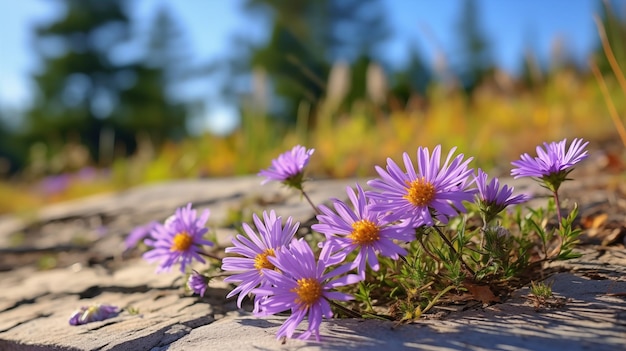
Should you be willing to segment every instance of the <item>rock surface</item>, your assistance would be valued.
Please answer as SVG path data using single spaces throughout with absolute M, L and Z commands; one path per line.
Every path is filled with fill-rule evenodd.
M 582 258 L 561 264 L 559 273 L 550 277 L 558 304 L 535 307 L 527 288 L 521 289 L 504 303 L 452 313 L 442 320 L 421 320 L 417 323 L 395 326 L 392 322 L 346 319 L 325 321 L 322 325 L 322 343 L 290 340 L 283 344 L 276 340 L 275 333 L 285 317 L 257 318 L 237 310 L 233 300 L 225 300 L 229 287 L 216 279 L 204 298 L 194 297 L 183 289 L 183 278 L 176 272 L 155 275 L 155 266 L 142 261 L 137 250 L 124 251 L 124 239 L 132 228 L 153 220 L 163 220 L 177 208 L 191 201 L 197 209 L 211 209 L 210 226 L 220 243 L 227 246 L 234 231 L 228 222 L 249 209 L 275 209 L 282 217 L 292 216 L 303 224 L 315 217 L 312 209 L 299 196 L 276 184 L 260 185 L 257 176 L 173 182 L 141 187 L 117 194 L 105 195 L 47 207 L 34 218 L 0 217 L 0 350 L 244 350 L 248 349 L 323 350 L 374 350 L 379 348 L 429 350 L 626 350 L 626 256 L 622 245 L 586 247 Z M 610 180 L 593 178 L 587 182 L 569 182 L 565 190 L 582 204 L 583 216 L 592 216 L 599 206 L 608 204 L 623 209 L 623 194 L 614 199 L 615 190 L 609 186 Z M 75 309 L 92 303 L 110 303 L 125 309 L 118 317 L 79 326 L 69 326 L 68 318 Z M 356 179 L 307 182 L 307 191 L 316 204 L 334 197 L 345 197 L 345 187 L 364 182 Z M 530 180 L 506 181 L 520 191 L 541 195 L 544 191 Z M 626 222 L 618 210 L 612 218 L 623 226 Z
M 503 304 L 494 305 L 481 309 L 456 313 L 453 319 L 439 320 L 426 320 L 406 325 L 396 325 L 392 322 L 373 320 L 341 319 L 324 322 L 321 328 L 322 339 L 320 343 L 289 340 L 283 345 L 273 337 L 285 318 L 276 317 L 261 319 L 242 313 L 233 313 L 210 325 L 200 327 L 170 345 L 167 351 L 200 350 L 204 347 L 217 350 L 268 350 L 272 349 L 291 350 L 379 350 L 383 348 L 390 350 L 566 350 L 620 350 L 626 348 L 626 302 L 623 297 L 611 296 L 610 291 L 626 292 L 626 281 L 615 282 L 610 280 L 597 281 L 567 273 L 560 273 L 551 278 L 556 296 L 565 300 L 563 306 L 557 308 L 537 309 L 525 297 L 529 292 L 527 287 L 515 293 L 513 298 Z

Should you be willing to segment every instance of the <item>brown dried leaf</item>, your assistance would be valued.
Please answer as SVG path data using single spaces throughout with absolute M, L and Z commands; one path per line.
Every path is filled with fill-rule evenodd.
M 465 283 L 464 285 L 472 295 L 475 299 L 485 304 L 496 302 L 500 301 L 499 297 L 495 296 L 489 286 L 483 285 L 478 285 L 470 283 Z
M 600 227 L 605 223 L 608 218 L 608 214 L 604 213 L 593 216 L 588 216 L 582 219 L 581 223 L 584 228 L 587 229 L 595 229 Z
M 605 168 L 610 171 L 618 172 L 624 170 L 625 166 L 622 157 L 612 152 L 607 152 L 606 155 L 606 163 Z
M 463 293 L 459 295 L 452 295 L 448 297 L 449 301 L 449 302 L 456 303 L 460 303 L 475 300 L 475 297 L 470 293 Z

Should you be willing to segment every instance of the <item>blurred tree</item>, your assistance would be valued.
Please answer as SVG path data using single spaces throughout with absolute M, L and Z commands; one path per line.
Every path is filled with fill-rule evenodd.
M 380 58 L 379 48 L 389 34 L 380 0 L 345 0 L 341 1 L 323 0 L 295 0 L 287 2 L 276 0 L 246 0 L 245 9 L 251 13 L 263 15 L 270 19 L 271 27 L 268 42 L 251 47 L 249 62 L 249 69 L 261 69 L 265 72 L 278 102 L 270 105 L 270 113 L 281 120 L 289 122 L 295 121 L 298 105 L 304 100 L 315 103 L 324 95 L 328 76 L 331 65 L 339 60 L 351 63 L 361 62 L 352 71 L 352 75 L 358 79 L 363 77 L 367 68 L 366 62 Z M 349 97 L 355 98 L 354 94 Z
M 454 61 L 457 73 L 465 90 L 471 92 L 483 79 L 487 74 L 493 71 L 494 65 L 488 40 L 483 33 L 480 27 L 480 19 L 476 1 L 474 0 L 465 0 L 461 9 L 461 13 L 457 28 L 458 37 L 460 41 L 458 54 L 453 56 L 459 59 Z
M 156 12 L 148 37 L 147 48 L 142 58 L 137 62 L 125 66 L 125 70 L 133 76 L 134 83 L 129 88 L 121 90 L 119 99 L 120 103 L 117 113 L 113 115 L 113 120 L 128 143 L 131 150 L 135 148 L 135 135 L 139 132 L 154 145 L 160 145 L 165 139 L 180 139 L 187 134 L 185 126 L 188 115 L 188 105 L 183 102 L 183 98 L 175 94 L 181 89 L 175 89 L 185 82 L 186 68 L 190 67 L 184 63 L 188 54 L 184 50 L 187 46 L 183 39 L 183 32 L 171 16 L 169 10 L 165 7 L 160 7 Z
M 520 68 L 519 81 L 527 88 L 533 89 L 539 87 L 543 83 L 544 77 L 543 79 L 544 73 L 535 54 L 533 50 L 527 49 L 524 55 L 521 59 L 520 64 Z
M 612 50 L 616 60 L 622 71 L 626 70 L 626 7 L 623 2 L 613 1 L 614 2 L 604 1 L 600 1 L 599 15 L 601 22 L 605 29 L 608 42 Z M 602 44 L 599 39 L 597 46 L 593 55 L 599 68 L 602 73 L 613 73 L 602 46 Z
M 172 135 L 184 133 L 185 111 L 169 101 L 166 96 L 166 83 L 163 78 L 164 63 L 157 60 L 165 56 L 166 44 L 172 36 L 161 33 L 154 33 L 162 43 L 152 45 L 146 56 L 157 63 L 151 62 L 142 57 L 137 60 L 129 59 L 129 48 L 132 44 L 131 25 L 126 6 L 128 2 L 124 0 L 56 0 L 57 4 L 63 8 L 62 15 L 54 21 L 37 26 L 35 30 L 35 48 L 41 60 L 41 70 L 33 76 L 38 88 L 33 106 L 26 116 L 26 138 L 29 142 L 42 141 L 57 147 L 69 141 L 79 142 L 87 146 L 94 160 L 101 157 L 101 147 L 113 148 L 114 143 L 123 143 L 128 153 L 133 151 L 137 134 L 144 132 L 153 142 L 157 143 Z M 159 17 L 160 24 L 167 20 Z
M 27 114 L 27 138 L 31 141 L 43 141 L 59 145 L 73 138 L 78 138 L 96 155 L 98 150 L 100 134 L 103 128 L 112 127 L 109 118 L 118 102 L 119 81 L 128 76 L 123 69 L 113 62 L 111 55 L 121 44 L 129 39 L 129 20 L 122 7 L 122 0 L 57 0 L 58 5 L 63 6 L 63 16 L 50 23 L 39 25 L 36 29 L 35 47 L 41 59 L 43 69 L 35 74 L 34 78 L 38 88 L 33 106 Z
M 395 74 L 392 91 L 394 97 L 398 99 L 403 103 L 407 103 L 414 94 L 418 94 L 422 96 L 426 96 L 426 91 L 433 78 L 431 69 L 424 61 L 420 52 L 417 47 L 412 46 L 409 55 L 408 61 L 405 67 Z
M 0 178 L 8 175 L 16 171 L 21 166 L 24 159 L 24 151 L 25 149 L 18 138 L 14 129 L 6 123 L 7 119 L 7 116 L 13 114 L 4 109 L 0 108 Z

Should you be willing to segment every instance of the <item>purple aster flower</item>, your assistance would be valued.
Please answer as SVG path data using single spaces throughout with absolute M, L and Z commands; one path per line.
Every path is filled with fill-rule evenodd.
M 242 225 L 247 236 L 239 235 L 231 241 L 234 246 L 225 249 L 225 253 L 235 253 L 244 257 L 225 257 L 222 261 L 222 271 L 240 272 L 224 279 L 225 282 L 240 282 L 238 286 L 227 295 L 227 299 L 238 294 L 237 304 L 240 309 L 244 298 L 256 287 L 266 283 L 262 268 L 274 269 L 274 265 L 267 258 L 273 256 L 278 248 L 289 245 L 299 227 L 299 222 L 293 223 L 293 219 L 289 216 L 283 228 L 281 217 L 277 217 L 274 211 L 268 213 L 263 211 L 263 221 L 254 213 L 253 220 L 258 231 L 258 235 L 246 222 Z M 255 299 L 255 311 L 258 310 L 258 299 Z
M 154 221 L 136 227 L 130 232 L 125 241 L 125 246 L 126 250 L 134 248 L 139 242 L 139 241 L 143 240 L 149 236 L 151 231 L 152 231 L 158 222 Z
M 547 188 L 556 192 L 563 181 L 567 180 L 567 175 L 573 170 L 572 167 L 579 162 L 585 159 L 588 155 L 585 149 L 589 142 L 583 142 L 583 139 L 574 139 L 569 147 L 566 151 L 566 146 L 567 138 L 559 142 L 543 143 L 545 150 L 538 145 L 536 149 L 538 157 L 532 157 L 526 153 L 520 156 L 520 160 L 511 163 L 518 168 L 512 169 L 511 174 L 515 178 L 523 177 L 527 176 L 541 178 Z
M 494 178 L 488 183 L 488 176 L 482 169 L 478 169 L 478 174 L 475 179 L 478 190 L 477 199 L 477 203 L 481 211 L 486 225 L 492 220 L 509 205 L 518 204 L 528 201 L 529 196 L 524 194 L 513 196 L 514 188 L 504 185 L 501 189 L 498 178 Z
M 297 189 L 302 189 L 302 184 L 304 172 L 304 168 L 308 163 L 311 156 L 314 152 L 314 149 L 307 149 L 303 146 L 297 145 L 290 150 L 280 155 L 276 159 L 272 160 L 272 164 L 268 169 L 262 170 L 258 173 L 259 176 L 263 176 L 267 178 L 261 183 L 264 184 L 273 180 L 281 182 Z
M 39 189 L 46 195 L 53 196 L 62 193 L 68 189 L 71 184 L 71 176 L 68 174 L 62 174 L 58 175 L 54 175 L 45 177 L 39 184 Z
M 378 271 L 379 265 L 377 258 L 377 254 L 397 260 L 400 255 L 406 255 L 407 251 L 397 244 L 393 240 L 411 241 L 416 238 L 414 228 L 392 223 L 383 213 L 370 211 L 369 202 L 362 188 L 357 184 L 358 197 L 352 188 L 347 187 L 347 194 L 355 210 L 351 210 L 343 201 L 333 199 L 335 212 L 325 206 L 319 206 L 322 214 L 317 216 L 319 223 L 312 226 L 313 229 L 326 235 L 326 237 L 321 255 L 328 265 L 342 262 L 351 251 L 359 250 L 353 265 L 358 268 L 359 275 L 364 279 L 366 261 L 373 270 Z
M 308 315 L 308 329 L 297 338 L 302 339 L 307 339 L 314 334 L 319 342 L 319 328 L 323 317 L 330 318 L 332 315 L 329 300 L 347 301 L 352 299 L 351 295 L 331 290 L 338 287 L 356 283 L 361 279 L 355 275 L 338 276 L 346 272 L 350 267 L 344 266 L 325 273 L 327 266 L 325 262 L 316 260 L 310 246 L 302 239 L 292 241 L 289 246 L 276 250 L 275 257 L 267 257 L 270 261 L 279 271 L 264 269 L 263 273 L 271 284 L 262 286 L 251 291 L 259 297 L 264 297 L 260 302 L 261 308 L 257 315 L 264 316 L 291 310 L 291 315 L 278 330 L 276 338 L 286 337 L 290 338 L 301 321 Z
M 190 264 L 194 259 L 202 263 L 207 263 L 200 255 L 202 251 L 202 245 L 213 246 L 212 242 L 203 238 L 203 236 L 208 230 L 205 226 L 210 213 L 208 209 L 202 212 L 201 217 L 197 218 L 196 211 L 191 209 L 191 202 L 186 207 L 182 207 L 177 209 L 174 216 L 169 218 L 164 224 L 157 223 L 150 233 L 150 237 L 144 241 L 147 245 L 153 247 L 153 249 L 143 254 L 143 258 L 150 262 L 161 261 L 161 262 L 156 272 L 169 271 L 174 264 L 180 263 L 180 269 L 184 274 L 186 266 Z
M 402 171 L 398 165 L 392 160 L 388 158 L 386 171 L 377 165 L 376 170 L 381 178 L 371 180 L 367 183 L 373 188 L 378 190 L 368 195 L 377 202 L 369 210 L 393 213 L 390 220 L 397 220 L 408 219 L 414 222 L 414 226 L 425 225 L 433 225 L 433 214 L 441 223 L 447 223 L 449 217 L 457 215 L 459 211 L 466 211 L 462 201 L 472 201 L 475 189 L 468 189 L 468 177 L 474 171 L 467 167 L 472 158 L 463 161 L 463 153 L 452 159 L 456 148 L 452 148 L 442 166 L 440 161 L 441 153 L 441 146 L 437 145 L 430 156 L 428 148 L 419 147 L 417 151 L 417 172 L 407 152 L 403 154 L 403 158 L 406 172 Z
M 83 306 L 72 314 L 68 323 L 73 326 L 81 325 L 92 322 L 100 321 L 117 316 L 120 312 L 119 308 L 115 306 L 106 304 L 94 304 L 90 306 Z
M 187 282 L 187 287 L 196 294 L 197 294 L 203 297 L 208 287 L 208 283 L 209 279 L 205 276 L 201 274 L 194 270 L 189 276 Z

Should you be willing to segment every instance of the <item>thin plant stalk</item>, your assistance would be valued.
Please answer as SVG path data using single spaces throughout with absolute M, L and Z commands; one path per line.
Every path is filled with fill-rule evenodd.
M 422 309 L 422 314 L 425 313 L 431 309 L 438 301 L 442 296 L 454 288 L 454 286 L 449 286 L 445 288 L 434 297 L 424 309 L 423 311 Z
M 626 79 L 616 59 L 607 37 L 606 32 L 604 26 L 601 21 L 597 15 L 595 15 L 594 20 L 598 28 L 598 32 L 600 36 L 602 47 L 611 68 L 617 79 L 624 94 L 626 95 Z
M 203 255 L 203 256 L 217 260 L 221 262 L 223 258 L 218 256 L 215 254 L 208 252 L 204 251 L 200 251 L 199 254 Z
M 616 108 L 610 96 L 606 83 L 594 61 L 590 61 L 589 65 L 597 81 L 603 96 L 606 104 L 609 111 L 609 114 L 616 128 L 622 142 L 625 147 L 626 145 L 626 129 L 623 123 L 620 118 Z
M 317 207 L 312 201 L 306 192 L 300 187 L 299 189 L 304 198 L 306 199 L 309 204 L 313 209 L 317 215 L 320 215 L 321 213 L 319 209 Z
M 463 265 L 466 270 L 473 276 L 475 276 L 475 271 L 467 264 L 459 253 L 454 247 L 452 243 L 438 227 L 434 226 L 433 227 L 435 230 L 455 254 Z
M 609 93 L 605 82 L 595 62 L 590 61 L 590 67 L 599 85 L 609 111 L 612 120 L 617 130 L 623 145 L 626 146 L 626 129 L 616 110 Z M 594 16 L 594 20 L 598 29 L 598 33 L 600 37 L 602 46 L 612 71 L 616 77 L 625 96 L 626 96 L 626 79 L 616 59 L 608 40 L 604 26 L 598 16 Z
M 562 229 L 562 218 L 560 208 L 560 202 L 559 198 L 558 191 L 554 191 L 553 193 L 554 201 L 555 199 L 555 204 L 557 215 L 559 225 L 559 229 Z

